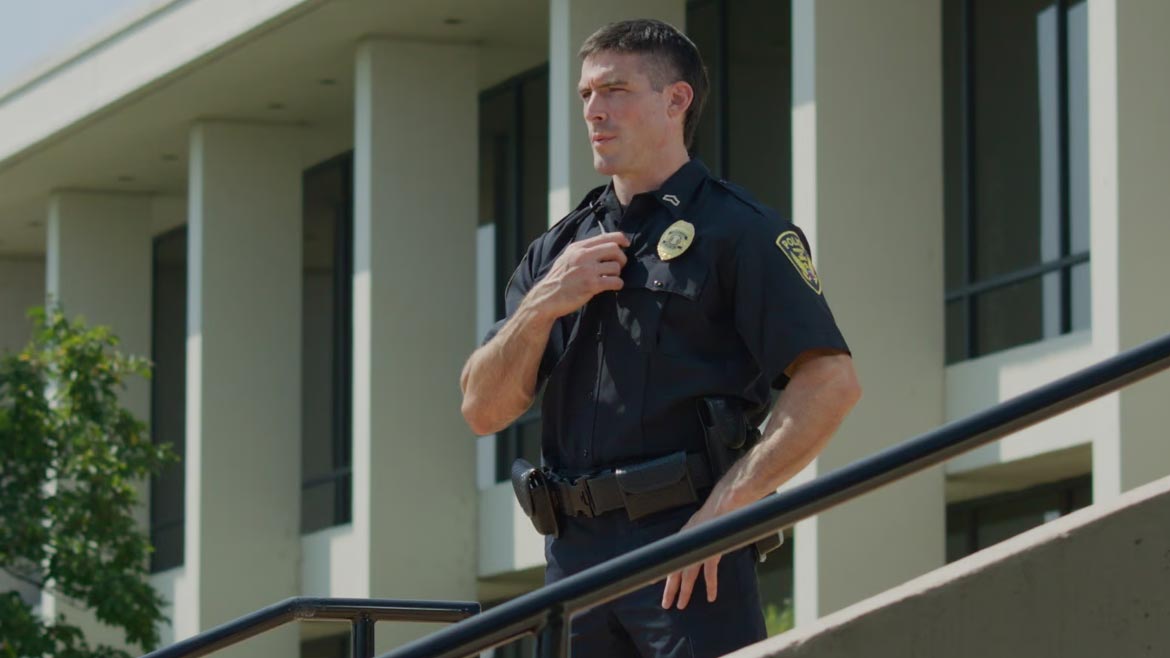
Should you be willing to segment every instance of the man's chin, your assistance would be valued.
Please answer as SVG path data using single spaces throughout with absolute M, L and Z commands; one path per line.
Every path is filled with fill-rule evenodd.
M 604 176 L 613 176 L 617 171 L 617 167 L 613 159 L 598 155 L 595 151 L 593 159 L 593 166 L 598 173 Z

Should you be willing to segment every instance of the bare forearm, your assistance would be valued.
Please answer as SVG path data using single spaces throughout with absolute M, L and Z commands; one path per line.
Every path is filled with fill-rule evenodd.
M 622 289 L 621 269 L 628 260 L 623 249 L 629 246 L 629 238 L 616 232 L 594 236 L 569 245 L 556 259 L 551 268 L 527 293 L 496 336 L 472 355 L 465 366 L 461 379 L 463 397 L 462 412 L 470 427 L 478 434 L 490 434 L 506 427 L 529 408 L 534 398 L 538 369 L 549 338 L 549 333 L 556 319 L 578 310 L 597 293 Z
M 493 339 L 473 353 L 466 364 L 461 379 L 463 398 L 462 411 L 471 428 L 478 434 L 490 434 L 506 427 L 530 407 L 534 398 L 538 368 L 548 340 L 553 320 L 530 306 L 522 305 Z
M 718 484 L 719 493 L 727 499 L 730 507 L 737 508 L 755 501 L 774 491 L 808 465 L 823 449 L 860 396 L 860 390 L 851 367 L 841 367 L 830 360 L 819 364 L 810 363 L 808 367 L 797 372 L 776 403 L 761 441 L 756 447 L 736 463 Z M 848 359 L 847 355 L 831 359 Z

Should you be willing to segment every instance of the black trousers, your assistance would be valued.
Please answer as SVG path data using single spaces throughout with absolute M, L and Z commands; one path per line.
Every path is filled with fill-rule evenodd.
M 658 582 L 575 616 L 571 624 L 572 657 L 577 658 L 713 658 L 765 639 L 766 632 L 759 599 L 754 550 L 748 547 L 723 556 L 719 566 L 717 600 L 708 603 L 704 576 L 700 572 L 688 606 L 683 610 L 661 608 L 665 581 Z M 581 518 L 561 519 L 561 534 L 559 538 L 546 537 L 546 583 L 551 583 L 678 531 L 698 509 L 698 504 L 659 513 L 631 522 L 622 510 L 591 519 Z

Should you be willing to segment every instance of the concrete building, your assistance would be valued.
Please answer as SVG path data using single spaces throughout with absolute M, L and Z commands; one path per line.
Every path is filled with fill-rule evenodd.
M 288 596 L 305 595 L 502 601 L 541 584 L 543 549 L 503 479 L 512 458 L 539 450 L 539 414 L 532 413 L 498 436 L 474 438 L 459 416 L 459 368 L 501 309 L 501 290 L 526 244 L 596 184 L 575 93 L 579 43 L 605 21 L 654 16 L 684 27 L 705 53 L 714 87 L 694 150 L 717 174 L 743 184 L 803 227 L 866 390 L 865 398 L 803 481 L 1170 331 L 1166 207 L 1170 207 L 1170 86 L 1165 84 L 1170 6 L 1160 0 L 537 0 L 386 2 L 379 0 L 171 0 L 152 3 L 132 20 L 0 91 L 0 348 L 17 348 L 28 338 L 24 310 L 51 297 L 72 313 L 112 326 L 128 350 L 153 356 L 157 376 L 126 399 L 185 459 L 150 486 L 148 526 L 156 545 L 153 581 L 171 603 L 163 641 L 178 640 Z M 787 608 L 804 624 L 1034 526 L 1170 473 L 1170 447 L 1163 430 L 1170 384 L 1163 380 L 1125 391 L 797 525 L 786 549 L 760 569 L 770 619 L 778 627 Z M 275 630 L 223 655 L 328 657 L 343 655 L 346 629 L 319 624 Z M 433 629 L 381 623 L 379 651 Z M 48 613 L 68 609 L 50 596 L 25 592 Z

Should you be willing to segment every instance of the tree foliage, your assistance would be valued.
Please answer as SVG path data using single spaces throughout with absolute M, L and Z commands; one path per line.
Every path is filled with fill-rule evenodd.
M 132 378 L 150 376 L 147 360 L 118 352 L 118 340 L 106 327 L 86 327 L 82 320 L 68 320 L 60 310 L 33 309 L 34 338 L 22 352 L 0 355 L 0 568 L 12 576 L 94 612 L 98 620 L 124 631 L 127 642 L 149 651 L 158 645 L 163 599 L 146 581 L 150 543 L 133 516 L 138 501 L 137 486 L 175 458 L 168 446 L 155 446 L 143 424 L 118 399 Z M 61 616 L 45 620 L 14 591 L 0 593 L 0 657 L 122 658 L 126 652 L 106 646 L 91 647 L 78 629 Z

